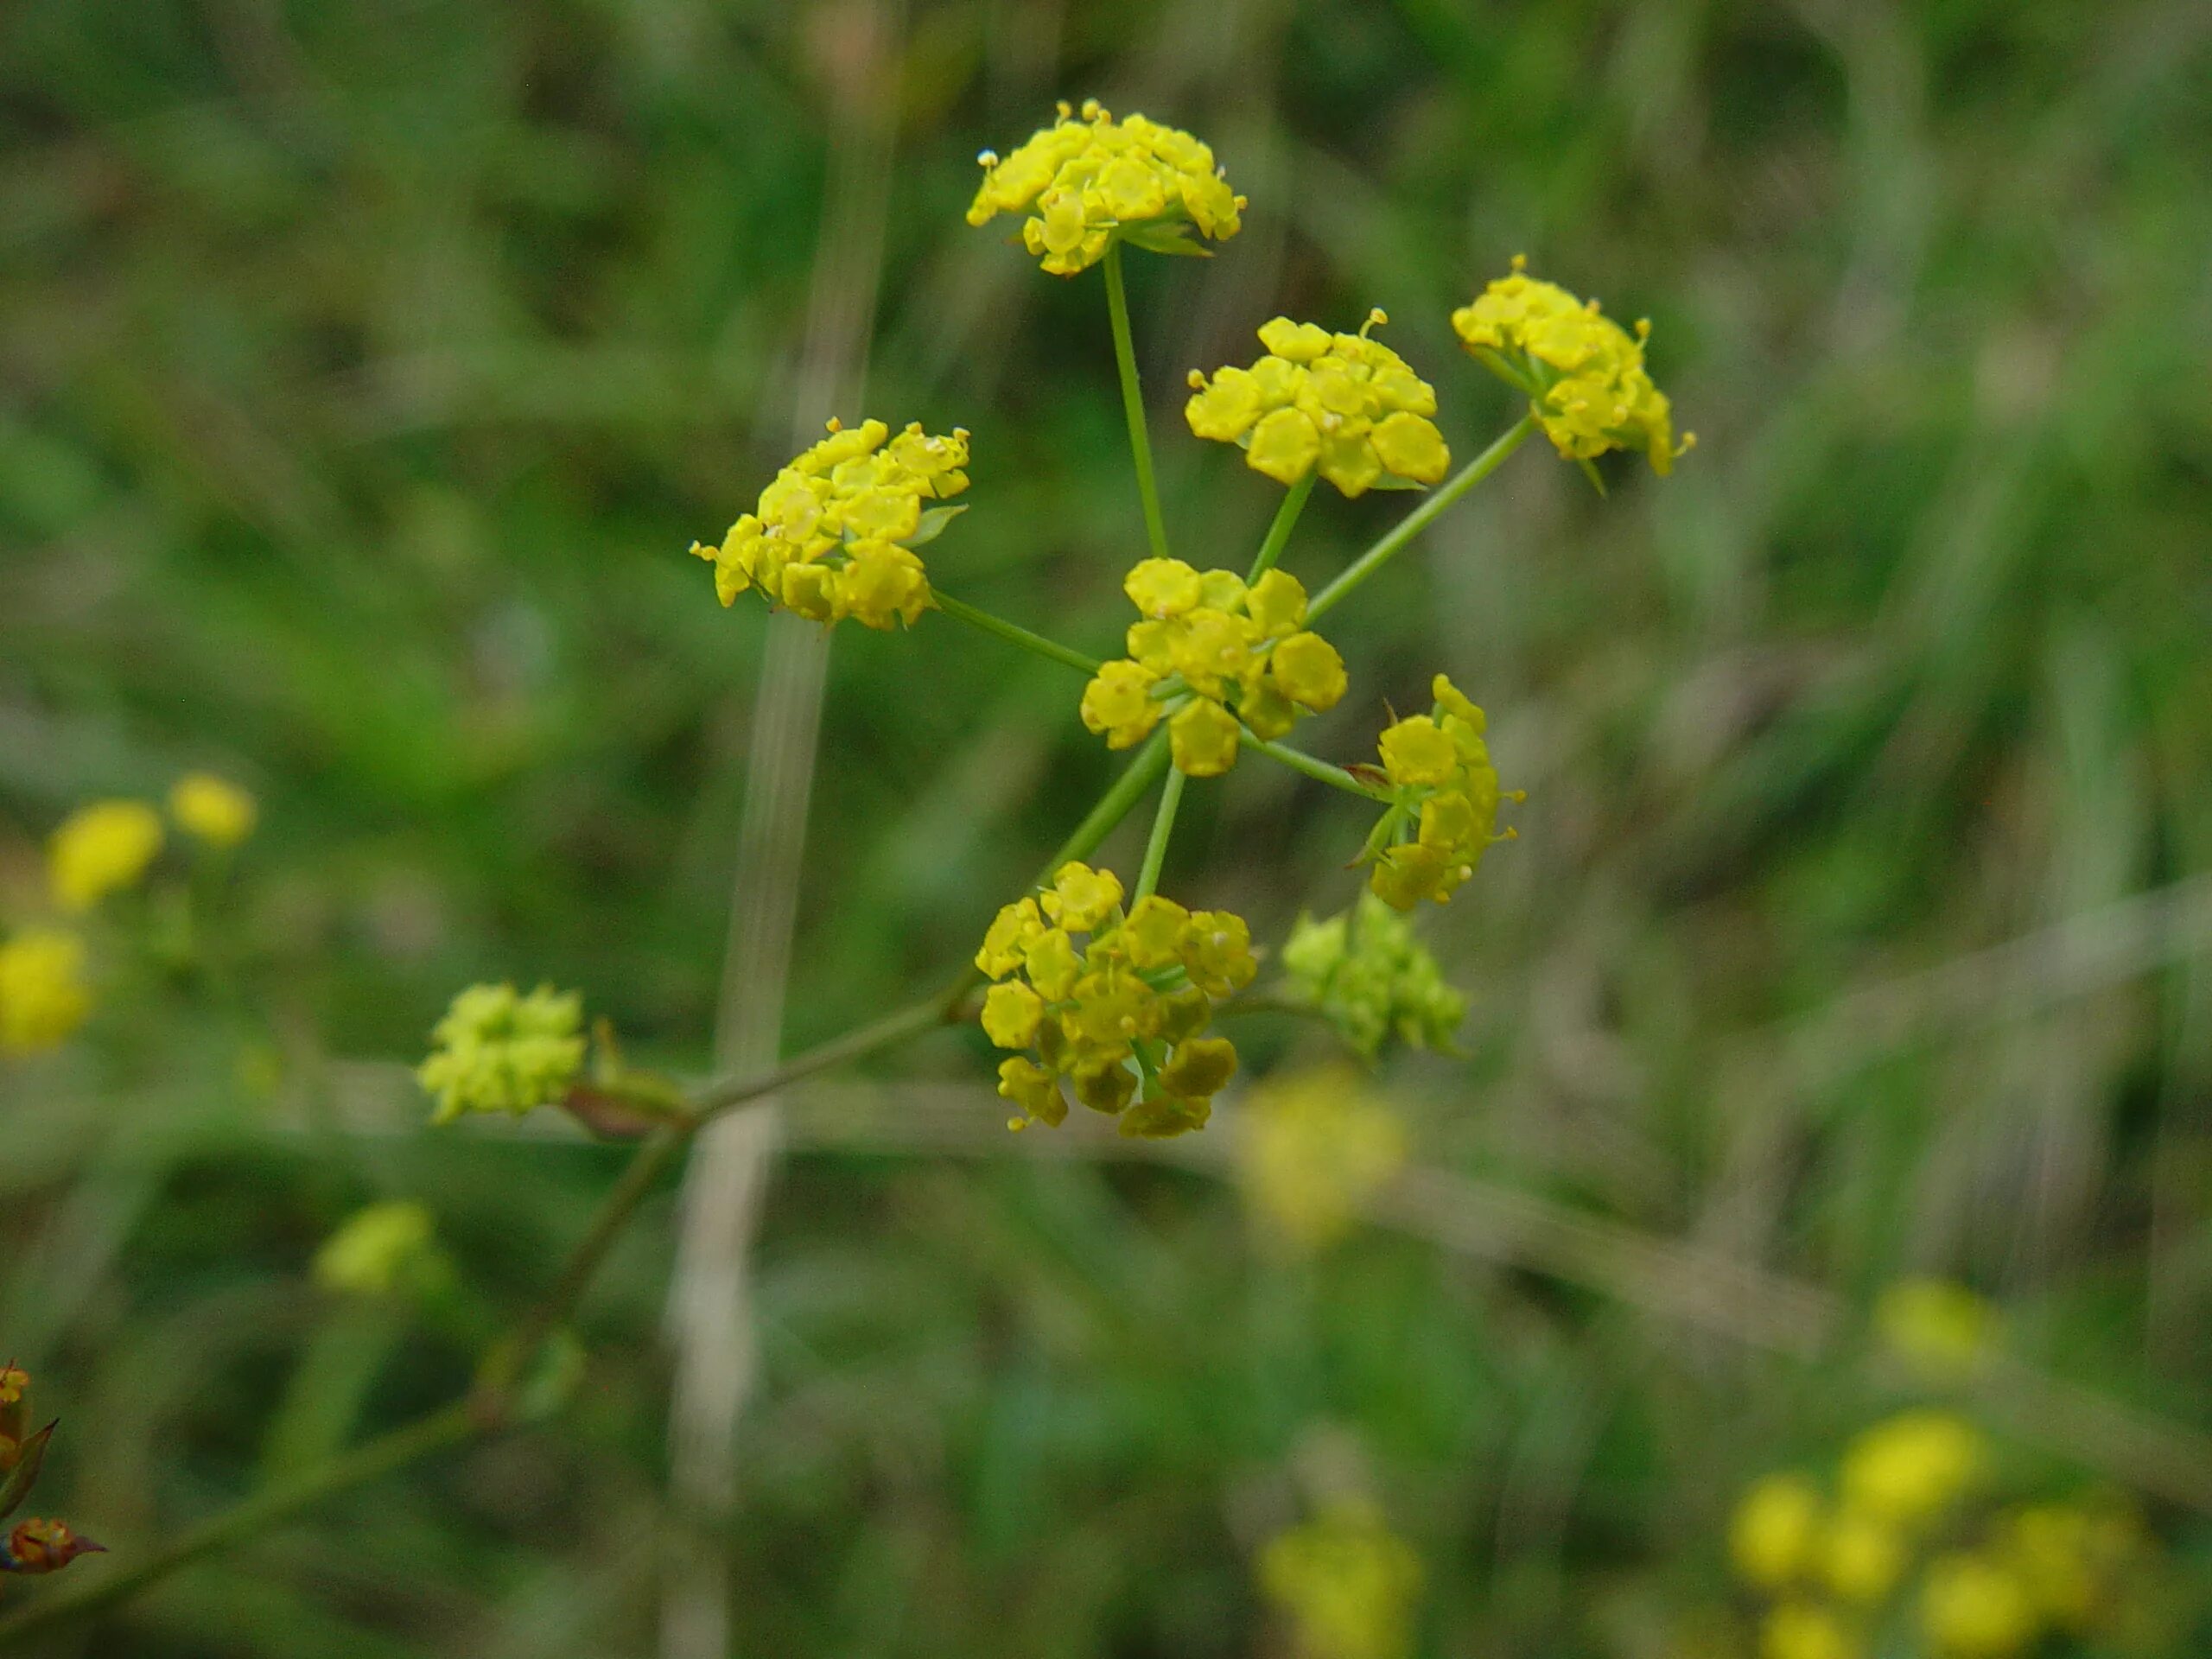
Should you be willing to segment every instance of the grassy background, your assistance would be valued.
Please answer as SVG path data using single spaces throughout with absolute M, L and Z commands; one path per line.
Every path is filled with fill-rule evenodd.
M 1346 327 L 1380 302 L 1465 455 L 1512 417 L 1505 395 L 1452 350 L 1446 315 L 1512 255 L 1654 327 L 1653 369 L 1701 446 L 1664 484 L 1619 469 L 1609 500 L 1531 449 L 1332 620 L 1356 691 L 1306 736 L 1350 756 L 1440 667 L 1485 702 L 1522 834 L 1427 931 L 1473 1005 L 1465 1058 L 1393 1069 L 1423 1160 L 1813 1280 L 1855 1307 L 1901 1272 L 1940 1271 L 2004 1300 L 2021 1353 L 2186 1425 L 2212 1414 L 2212 992 L 2203 895 L 2112 957 L 2110 905 L 2212 867 L 2212 19 L 2186 3 L 1482 8 L 1424 0 L 1103 6 L 950 0 L 897 13 L 896 132 L 868 409 L 976 431 L 973 506 L 931 556 L 954 592 L 1103 651 L 1141 537 L 1096 280 L 1058 283 L 961 218 L 978 147 L 1017 142 L 1064 93 L 1173 118 L 1212 140 L 1253 209 L 1215 261 L 1137 261 L 1134 298 L 1174 536 L 1202 563 L 1235 563 L 1265 526 L 1274 488 L 1179 430 L 1182 371 L 1251 356 L 1250 328 L 1279 309 Z M 140 1544 L 335 1441 L 446 1397 L 486 1330 L 537 1286 L 614 1167 L 605 1152 L 315 1128 L 378 1060 L 410 1058 L 454 985 L 500 976 L 580 985 L 645 1053 L 696 1066 L 711 1028 L 763 616 L 718 608 L 685 543 L 723 526 L 785 454 L 847 11 L 631 1 L 16 0 L 0 42 L 0 914 L 35 915 L 40 836 L 72 804 L 210 765 L 253 785 L 267 814 L 230 906 L 241 971 L 213 993 L 143 967 L 68 1056 L 0 1075 L 0 1335 L 67 1418 L 49 1490 L 87 1530 Z M 1186 1656 L 1282 1653 L 1248 1567 L 1314 1460 L 1358 1459 L 1428 1565 L 1423 1653 L 1659 1655 L 1675 1621 L 1724 1598 L 1720 1520 L 1743 1478 L 1826 1450 L 1888 1402 L 1844 1336 L 1811 1359 L 1769 1357 L 1575 1285 L 1378 1233 L 1302 1268 L 1256 1255 L 1224 1188 L 1160 1169 L 907 1156 L 892 1146 L 796 1155 L 770 1204 L 759 1291 L 765 1364 L 731 1550 L 745 1653 Z M 561 1422 L 360 1494 L 149 1596 L 85 1650 L 160 1656 L 648 1653 L 657 1590 L 667 1211 L 656 1208 L 588 1306 L 589 1377 Z M 1061 672 L 931 620 L 909 638 L 839 634 L 807 864 L 789 1040 L 826 1036 L 934 981 L 1110 775 Z M 1288 774 L 1249 764 L 1186 806 L 1167 886 L 1247 912 L 1262 939 L 1351 897 L 1358 812 Z M 434 1205 L 465 1285 L 437 1319 L 404 1328 L 330 1310 L 301 1269 L 335 1219 L 382 1193 Z M 1390 497 L 1314 503 L 1287 563 L 1318 582 L 1395 515 Z M 885 1074 L 968 1091 L 980 1149 L 999 1152 L 980 1042 L 943 1039 Z M 2153 1505 L 2184 1577 L 2212 1579 L 2202 1521 Z M 1257 1070 L 1323 1052 L 1310 1033 L 1255 1025 Z M 2008 1441 L 2022 1483 L 2079 1483 L 2063 1454 Z M 1903 982 L 1886 1021 L 1847 998 Z

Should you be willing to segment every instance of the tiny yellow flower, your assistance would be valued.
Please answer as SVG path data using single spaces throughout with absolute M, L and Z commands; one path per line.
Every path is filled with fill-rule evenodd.
M 1998 1332 L 1998 1317 L 1991 1304 L 1964 1287 L 1942 1280 L 1917 1279 L 1897 1282 L 1884 1291 L 1875 1307 L 1874 1327 L 1885 1346 L 1925 1382 L 1940 1384 L 1955 1383 L 1971 1376 L 1986 1357 Z
M 1189 134 L 1135 114 L 1117 121 L 1093 99 L 1077 111 L 1062 102 L 1055 125 L 1040 130 L 1003 159 L 987 150 L 978 158 L 985 175 L 966 218 L 978 226 L 1002 213 L 1026 213 L 1021 240 L 1047 273 L 1071 276 L 1100 260 L 1116 240 L 1160 251 L 1195 251 L 1188 234 L 1219 241 L 1236 233 L 1246 200 L 1230 190 L 1209 148 Z
M 1001 1061 L 999 1070 L 998 1094 L 1022 1109 L 1027 1118 L 1014 1120 L 1009 1127 L 1020 1128 L 1025 1121 L 1039 1121 L 1055 1128 L 1065 1119 L 1067 1107 L 1056 1075 L 1026 1056 L 1016 1055 Z
M 66 911 L 80 912 L 91 909 L 110 893 L 129 887 L 141 879 L 163 844 L 163 830 L 159 813 L 143 801 L 120 799 L 96 802 L 75 811 L 54 831 L 48 845 L 49 878 L 55 899 Z
M 1584 303 L 1562 288 L 1526 276 L 1524 257 L 1516 257 L 1511 274 L 1491 283 L 1481 296 L 1452 314 L 1452 322 L 1465 349 L 1532 397 L 1531 410 L 1562 457 L 1589 460 L 1616 448 L 1643 452 L 1662 476 L 1695 439 L 1686 435 L 1678 448 L 1674 441 L 1669 402 L 1652 384 L 1643 362 L 1649 323 L 1638 322 L 1632 335 L 1602 314 L 1595 300 Z
M 1212 999 L 1221 1000 L 1249 985 L 1257 974 L 1257 961 L 1251 950 L 1249 927 L 1243 918 L 1226 911 L 1203 911 L 1192 912 L 1185 944 L 1184 965 L 1192 982 Z
M 1200 696 L 1191 701 L 1169 721 L 1169 730 L 1173 762 L 1185 774 L 1195 777 L 1214 777 L 1228 772 L 1235 763 L 1241 740 L 1237 720 L 1218 702 Z
M 1906 1563 L 1906 1541 L 1895 1529 L 1877 1516 L 1847 1509 L 1836 1516 L 1820 1542 L 1820 1575 L 1837 1598 L 1847 1603 L 1871 1604 L 1885 1599 L 1902 1577 Z
M 1916 1526 L 1934 1519 L 1961 1497 L 1980 1477 L 1986 1459 L 1986 1449 L 1979 1430 L 1956 1415 L 1929 1409 L 1901 1413 L 1861 1433 L 1847 1449 L 1839 1471 L 1844 1498 L 1853 1508 L 1900 1526 Z
M 1163 619 L 1179 616 L 1198 607 L 1203 600 L 1203 583 L 1198 571 L 1180 559 L 1151 557 L 1141 561 L 1130 569 L 1124 580 L 1124 590 L 1141 613 L 1148 618 Z
M 1489 759 L 1481 711 L 1440 675 L 1433 686 L 1437 701 L 1431 712 L 1396 721 L 1382 733 L 1378 747 L 1383 772 L 1397 797 L 1363 855 L 1370 861 L 1371 891 L 1395 907 L 1406 910 L 1425 898 L 1441 903 L 1472 874 L 1488 845 L 1501 837 L 1495 830 L 1502 796 L 1497 773 Z
M 1439 482 L 1449 467 L 1449 450 L 1432 418 L 1437 408 L 1434 392 L 1396 353 L 1368 335 L 1383 316 L 1377 310 L 1356 334 L 1332 334 L 1314 325 L 1275 317 L 1257 332 L 1267 353 L 1249 370 L 1226 365 L 1211 378 L 1193 370 L 1185 416 L 1196 436 L 1243 445 L 1249 466 L 1288 487 L 1315 472 L 1348 497 L 1380 485 L 1415 488 Z
M 994 920 L 975 958 L 976 966 L 992 979 L 1002 979 L 1022 966 L 1028 944 L 1046 931 L 1035 899 L 1026 897 L 1001 907 Z
M 1344 695 L 1349 684 L 1343 660 L 1332 645 L 1315 632 L 1300 632 L 1275 643 L 1268 664 L 1268 681 L 1290 702 L 1311 712 L 1323 712 L 1334 706 Z
M 981 1017 L 983 1028 L 994 1044 L 1001 1048 L 1019 1049 L 1027 1048 L 1034 1038 L 1044 1013 L 1044 1000 L 1028 985 L 1015 980 L 993 985 L 986 995 Z
M 1775 1590 L 1805 1574 L 1810 1569 L 1821 1527 L 1823 1504 L 1817 1488 L 1802 1476 L 1784 1473 L 1767 1476 L 1751 1485 L 1739 1500 L 1730 1525 L 1730 1552 L 1738 1573 L 1750 1584 Z
M 1126 658 L 1105 662 L 1086 687 L 1080 706 L 1080 715 L 1087 729 L 1107 739 L 1109 747 L 1118 750 L 1133 747 L 1150 734 L 1164 714 L 1164 705 L 1151 695 L 1160 676 L 1140 663 Z
M 479 984 L 461 991 L 433 1031 L 434 1050 L 416 1072 L 420 1083 L 438 1102 L 432 1122 L 446 1123 L 472 1111 L 522 1114 L 561 1098 L 581 1068 L 584 1056 L 581 997 L 542 987 L 524 996 L 510 985 Z
M 209 846 L 225 849 L 238 845 L 251 834 L 257 818 L 257 806 L 251 794 L 217 776 L 203 772 L 187 773 L 172 786 L 168 802 L 171 816 L 182 829 Z
M 1398 1172 L 1407 1154 L 1402 1120 L 1357 1071 L 1340 1065 L 1269 1078 L 1252 1089 L 1247 1099 L 1238 1141 L 1243 1191 L 1255 1219 L 1265 1235 L 1299 1252 L 1316 1252 L 1350 1232 L 1362 1205 Z
M 1761 1627 L 1759 1659 L 1859 1659 L 1865 1648 L 1831 1610 L 1807 1602 L 1786 1602 L 1770 1610 Z
M 0 1052 L 30 1052 L 52 1048 L 67 1040 L 87 1019 L 92 1003 L 85 980 L 85 948 L 77 936 L 56 930 L 28 930 L 0 944 Z
M 1423 715 L 1396 721 L 1382 734 L 1380 743 L 1381 760 L 1389 780 L 1393 785 L 1435 786 L 1448 780 L 1459 764 L 1458 752 L 1449 738 L 1430 716 Z
M 416 1281 L 435 1264 L 435 1224 L 426 1207 L 413 1202 L 390 1201 L 368 1205 L 348 1218 L 319 1249 L 312 1264 L 315 1279 L 325 1290 L 363 1297 L 382 1297 Z
M 1089 931 L 1096 928 L 1120 906 L 1124 891 L 1118 878 L 1109 871 L 1097 871 L 1079 861 L 1071 861 L 1057 871 L 1052 888 L 1045 894 L 1041 902 L 1046 914 L 1058 925 L 1071 931 Z
M 1953 1552 L 1930 1562 L 1922 1591 L 1921 1624 L 1936 1654 L 1955 1659 L 1998 1659 L 2023 1651 L 2039 1634 L 2039 1622 L 2031 1594 L 2016 1573 L 2001 1562 L 1969 1552 Z
M 1294 1626 L 1300 1659 L 1403 1659 L 1412 1651 L 1414 1615 L 1423 1574 L 1418 1554 L 1389 1529 L 1378 1508 L 1366 1499 L 1336 1498 L 1311 1519 L 1268 1541 L 1257 1563 L 1260 1588 L 1282 1611 Z
M 1132 966 L 1141 971 L 1169 969 L 1179 962 L 1191 921 L 1190 912 L 1182 906 L 1155 893 L 1145 897 L 1130 908 L 1120 935 L 1121 944 Z

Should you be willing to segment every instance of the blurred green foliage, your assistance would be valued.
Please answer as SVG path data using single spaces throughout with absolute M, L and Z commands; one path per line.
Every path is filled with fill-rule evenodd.
M 2187 1425 L 2212 1414 L 2212 988 L 2203 892 L 2133 956 L 2031 951 L 2016 976 L 1971 954 L 2211 868 L 2212 18 L 2193 3 L 1641 6 L 917 0 L 898 13 L 897 130 L 867 411 L 976 431 L 972 508 L 931 558 L 954 592 L 1108 651 L 1141 537 L 1096 281 L 1057 282 L 961 219 L 973 162 L 1090 92 L 1198 130 L 1254 206 L 1217 259 L 1135 262 L 1136 321 L 1178 549 L 1234 563 L 1266 524 L 1273 487 L 1179 429 L 1182 372 L 1250 358 L 1250 330 L 1279 309 L 1345 327 L 1379 302 L 1464 456 L 1512 417 L 1503 392 L 1455 352 L 1445 318 L 1511 256 L 1654 327 L 1652 368 L 1701 445 L 1666 484 L 1619 472 L 1608 500 L 1533 447 L 1333 620 L 1355 690 L 1302 738 L 1350 758 L 1441 668 L 1485 704 L 1522 832 L 1425 935 L 1474 1005 L 1463 1046 L 1392 1072 L 1423 1158 L 1816 1281 L 1853 1306 L 1908 1271 L 1959 1276 L 2005 1301 L 2023 1355 Z M 118 1550 L 465 1385 L 472 1353 L 579 1230 L 613 1154 L 335 1128 L 360 1058 L 410 1059 L 453 988 L 486 976 L 579 985 L 647 1056 L 696 1067 L 711 1029 L 763 618 L 718 608 L 686 543 L 719 531 L 786 453 L 846 10 L 681 1 L 16 0 L 0 28 L 0 916 L 36 913 L 39 837 L 73 804 L 210 766 L 251 785 L 266 810 L 229 912 L 239 972 L 207 995 L 155 959 L 68 1057 L 0 1075 L 0 1336 L 67 1420 L 46 1490 Z M 1287 1652 L 1250 1585 L 1259 1544 L 1298 1514 L 1299 1468 L 1348 1444 L 1427 1566 L 1423 1653 L 1659 1656 L 1678 1623 L 1723 1601 L 1724 1514 L 1745 1478 L 1823 1452 L 1891 1401 L 1847 1353 L 1767 1358 L 1550 1280 L 1374 1235 L 1305 1267 L 1266 1260 L 1218 1185 L 1163 1170 L 909 1157 L 893 1148 L 794 1157 L 771 1203 L 758 1291 L 766 1379 L 745 1429 L 735 1611 L 743 1653 L 1188 1656 Z M 588 1305 L 587 1379 L 557 1421 L 340 1502 L 110 1618 L 86 1650 L 168 1656 L 647 1653 L 662 1551 L 664 1211 L 654 1210 Z M 796 1046 L 933 983 L 1110 774 L 1062 673 L 930 618 L 911 636 L 837 638 L 789 1027 Z M 1249 914 L 1262 939 L 1352 898 L 1357 807 L 1251 763 L 1186 804 L 1169 887 Z M 305 1268 L 340 1217 L 387 1195 L 431 1206 L 459 1282 L 412 1325 L 332 1310 Z M 1319 580 L 1402 506 L 1316 499 L 1286 563 Z M 1856 990 L 1951 963 L 1950 995 L 1872 1026 L 1826 1013 Z M 886 1075 L 958 1083 L 992 1128 L 980 1042 L 941 1039 Z M 2202 1519 L 2153 1506 L 2186 1581 L 2212 1589 Z M 1327 1052 L 1318 1033 L 1254 1023 L 1255 1070 Z M 2064 1491 L 2083 1471 L 2021 1444 L 2016 1478 Z

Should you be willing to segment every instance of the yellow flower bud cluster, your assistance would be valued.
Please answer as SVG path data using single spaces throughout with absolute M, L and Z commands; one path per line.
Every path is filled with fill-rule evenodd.
M 1134 114 L 1118 122 L 1093 99 L 1078 111 L 1061 102 L 1054 125 L 1039 131 L 1002 160 L 988 149 L 978 157 L 985 175 L 966 218 L 979 227 L 1001 213 L 1023 213 L 1022 244 L 1048 273 L 1071 276 L 1099 261 L 1114 239 L 1162 252 L 1199 252 L 1186 238 L 1189 232 L 1217 241 L 1236 233 L 1246 200 L 1230 191 L 1210 148 L 1187 133 Z
M 1450 466 L 1449 449 L 1432 418 L 1438 408 L 1434 391 L 1393 350 L 1368 337 L 1370 329 L 1387 319 L 1377 308 L 1357 334 L 1332 334 L 1317 326 L 1276 316 L 1257 331 L 1267 353 L 1249 369 L 1224 365 L 1210 378 L 1192 370 L 1185 416 L 1194 435 L 1242 445 L 1249 466 L 1288 487 L 1315 470 L 1348 498 L 1374 487 L 1419 487 L 1438 483 Z
M 54 830 L 48 843 L 48 874 L 55 900 L 65 911 L 82 912 L 92 909 L 110 893 L 135 885 L 144 874 L 162 847 L 165 830 L 155 808 L 139 800 L 113 799 L 95 802 L 79 809 Z
M 1371 1060 L 1390 1036 L 1415 1047 L 1447 1047 L 1466 1013 L 1465 999 L 1448 984 L 1434 958 L 1415 937 L 1410 924 L 1370 892 L 1351 909 L 1322 921 L 1301 916 L 1281 951 L 1291 995 L 1319 1010 L 1352 1048 Z
M 426 1286 L 442 1274 L 445 1262 L 435 1243 L 435 1222 L 428 1209 L 416 1202 L 389 1201 L 371 1205 L 354 1213 L 326 1240 L 313 1259 L 313 1274 L 319 1286 L 335 1294 L 370 1298 L 386 1297 L 397 1291 Z
M 1431 712 L 1397 720 L 1380 735 L 1382 772 L 1396 797 L 1371 836 L 1362 857 L 1371 861 L 1370 887 L 1384 902 L 1402 912 L 1425 898 L 1441 903 L 1473 873 L 1488 845 L 1512 836 L 1496 832 L 1500 798 L 1520 799 L 1518 791 L 1501 798 L 1498 777 L 1488 756 L 1484 714 L 1440 673 L 1431 685 L 1435 702 Z
M 168 802 L 172 817 L 189 835 L 213 848 L 224 850 L 237 846 L 251 836 L 257 821 L 258 807 L 252 795 L 217 775 L 195 772 L 181 778 L 172 787 Z
M 760 494 L 755 512 L 740 517 L 718 546 L 694 542 L 690 552 L 714 563 L 716 592 L 725 607 L 752 587 L 798 614 L 828 624 L 850 618 L 874 629 L 889 630 L 896 620 L 911 626 L 931 603 L 925 567 L 913 550 L 933 538 L 962 507 L 924 509 L 924 501 L 946 499 L 968 487 L 969 434 L 962 428 L 948 435 L 929 435 L 916 423 L 894 435 L 884 422 L 870 419 L 850 429 L 832 419 L 826 437 L 792 460 Z
M 85 948 L 81 940 L 69 931 L 29 929 L 0 944 L 0 1052 L 32 1052 L 57 1046 L 74 1033 L 90 1014 L 91 1000 L 85 979 Z
M 1116 875 L 1077 862 L 1064 866 L 1041 897 L 1025 897 L 1001 909 L 974 960 L 994 982 L 981 1010 L 983 1029 L 997 1047 L 1021 1052 L 1001 1063 L 999 1093 L 1023 1110 L 1010 1127 L 1065 1122 L 1067 1108 L 1063 1083 L 1082 1105 L 1119 1118 L 1123 1135 L 1159 1138 L 1201 1128 L 1211 1116 L 1211 1100 L 1236 1071 L 1236 1052 L 1228 1039 L 1204 1035 L 1213 1006 L 1249 984 L 1257 970 L 1246 923 L 1229 912 L 1193 911 L 1153 893 L 1122 909 L 1123 888 Z
M 431 1122 L 445 1124 L 468 1112 L 505 1112 L 519 1115 L 561 1098 L 582 1067 L 585 1052 L 580 996 L 542 986 L 525 996 L 511 985 L 479 984 L 461 990 L 433 1030 L 433 1051 L 416 1072 L 421 1084 L 439 1103 Z
M 1419 1556 L 1408 1543 L 1391 1531 L 1376 1505 L 1364 1498 L 1334 1498 L 1307 1522 L 1274 1537 L 1264 1547 L 1257 1567 L 1260 1588 L 1288 1617 L 1300 1659 L 1403 1659 L 1413 1649 L 1414 1619 L 1423 1575 Z
M 1317 1252 L 1349 1233 L 1364 1201 L 1399 1171 L 1407 1154 L 1404 1126 L 1397 1113 L 1351 1066 L 1340 1065 L 1273 1077 L 1251 1090 L 1240 1116 L 1237 1142 L 1243 1194 L 1262 1232 L 1299 1252 Z
M 1188 776 L 1218 776 L 1235 765 L 1240 741 L 1239 721 L 1263 740 L 1288 732 L 1301 714 L 1324 711 L 1341 699 L 1348 683 L 1342 659 L 1327 640 L 1303 627 L 1308 598 L 1301 583 L 1283 570 L 1270 570 L 1249 587 L 1230 570 L 1199 572 L 1181 560 L 1149 558 L 1131 568 L 1123 588 L 1142 616 L 1127 632 L 1128 658 L 1106 663 L 1085 689 L 1081 705 L 1083 722 L 1116 750 L 1136 744 L 1167 717 L 1174 765 Z
M 1603 315 L 1597 301 L 1581 302 L 1563 288 L 1527 276 L 1524 257 L 1516 256 L 1510 275 L 1491 283 L 1480 296 L 1452 314 L 1452 326 L 1465 349 L 1532 397 L 1532 411 L 1561 456 L 1586 461 L 1616 448 L 1645 453 L 1656 474 L 1667 474 L 1675 459 L 1694 443 L 1694 435 L 1675 444 L 1669 399 L 1653 385 L 1643 362 L 1649 321 L 1638 321 L 1632 334 Z

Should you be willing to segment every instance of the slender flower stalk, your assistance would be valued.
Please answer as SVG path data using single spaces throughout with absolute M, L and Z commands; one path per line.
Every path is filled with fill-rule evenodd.
M 1132 899 L 1140 900 L 1155 892 L 1182 795 L 1186 775 L 1179 770 L 1171 768 L 1167 774 Z
M 1535 416 L 1527 414 L 1459 472 L 1427 495 L 1414 511 L 1374 543 L 1315 596 L 1307 608 L 1308 626 L 1346 597 L 1467 492 L 1497 469 L 1537 428 Z
M 1118 240 L 1109 242 L 1102 261 L 1120 383 L 1151 550 L 1155 558 L 1171 557 L 1159 500 L 1142 395 L 1136 363 L 1121 259 L 1121 245 Z
M 1288 488 L 1246 579 L 1249 586 L 1276 564 L 1288 541 L 1294 527 L 1313 488 L 1319 474 L 1309 471 Z
M 1260 739 L 1247 728 L 1239 728 L 1242 745 L 1307 777 L 1367 800 L 1388 803 L 1394 799 L 1391 791 L 1365 784 L 1349 771 L 1275 741 Z
M 1101 663 L 1047 638 L 932 588 L 930 594 L 935 607 L 948 616 L 1017 645 L 1038 656 L 1087 674 L 1096 674 Z

